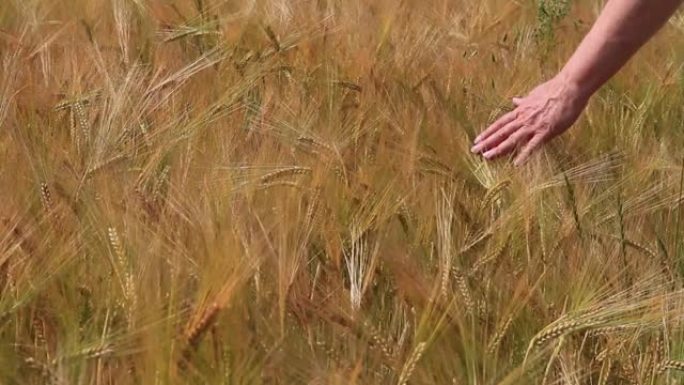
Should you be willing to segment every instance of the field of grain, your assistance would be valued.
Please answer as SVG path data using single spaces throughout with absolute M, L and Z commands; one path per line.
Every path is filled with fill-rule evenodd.
M 684 15 L 677 15 L 592 101 L 576 126 L 517 169 L 506 159 L 487 163 L 469 151 L 473 138 L 521 95 L 559 69 L 597 17 L 602 2 L 583 0 L 2 0 L 0 7 L 0 384 L 456 384 L 460 385 L 565 384 L 676 384 L 684 380 L 684 225 L 681 207 L 684 182 Z

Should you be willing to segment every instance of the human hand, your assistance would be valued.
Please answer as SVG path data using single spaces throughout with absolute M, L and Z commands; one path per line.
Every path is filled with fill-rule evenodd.
M 513 163 L 518 166 L 525 162 L 531 153 L 550 140 L 566 131 L 576 121 L 588 102 L 588 97 L 576 86 L 565 80 L 560 75 L 534 88 L 526 97 L 512 99 L 516 109 L 502 116 L 477 137 L 471 150 L 474 153 L 482 153 L 486 159 L 491 159 L 508 154 L 517 149 L 518 153 Z

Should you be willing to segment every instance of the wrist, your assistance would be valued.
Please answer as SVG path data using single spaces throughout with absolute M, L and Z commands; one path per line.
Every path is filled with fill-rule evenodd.
M 570 99 L 582 104 L 586 104 L 591 97 L 595 93 L 595 89 L 589 85 L 589 82 L 581 80 L 565 71 L 561 71 L 554 79 L 557 83 L 562 94 Z

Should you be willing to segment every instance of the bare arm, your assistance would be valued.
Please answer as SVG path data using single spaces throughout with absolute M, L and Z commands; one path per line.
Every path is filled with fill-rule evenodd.
M 512 99 L 517 109 L 502 116 L 475 139 L 475 144 L 470 151 L 483 154 L 485 158 L 490 159 L 510 153 L 518 147 L 520 150 L 514 162 L 517 166 L 524 162 L 535 149 L 568 129 L 577 119 L 585 107 L 590 97 L 627 62 L 640 47 L 651 38 L 677 9 L 683 0 L 609 0 L 595 24 L 562 70 L 552 79 L 538 86 L 525 97 Z

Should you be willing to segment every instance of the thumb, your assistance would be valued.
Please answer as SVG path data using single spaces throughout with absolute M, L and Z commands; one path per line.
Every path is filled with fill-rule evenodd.
M 520 105 L 523 101 L 523 98 L 519 97 L 514 97 L 512 100 L 512 102 L 516 107 Z

